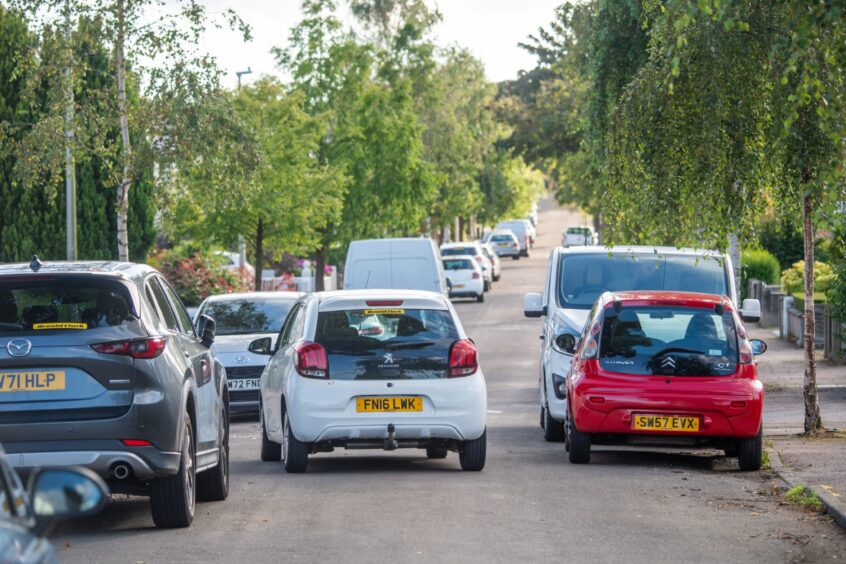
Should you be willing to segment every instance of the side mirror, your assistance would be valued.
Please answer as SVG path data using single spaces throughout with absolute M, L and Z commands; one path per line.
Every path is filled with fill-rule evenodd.
M 39 519 L 50 521 L 59 519 L 83 517 L 99 512 L 107 503 L 109 491 L 103 480 L 93 472 L 85 468 L 67 468 L 35 470 L 30 480 L 30 496 L 33 514 Z
M 563 333 L 556 336 L 554 340 L 554 344 L 556 349 L 569 355 L 573 355 L 578 343 L 578 338 L 570 333 Z
M 763 354 L 768 349 L 767 344 L 763 340 L 757 339 L 751 339 L 749 342 L 754 356 Z
M 197 323 L 197 332 L 200 336 L 202 344 L 207 348 L 211 347 L 215 339 L 216 327 L 216 322 L 211 316 L 204 314 L 199 316 Z
M 542 316 L 546 313 L 542 304 L 542 296 L 538 293 L 525 293 L 523 301 L 523 309 L 525 317 L 532 318 L 537 318 Z
M 258 339 L 251 342 L 248 347 L 248 351 L 260 355 L 271 355 L 272 353 L 271 349 L 272 345 L 272 341 L 271 337 L 266 337 Z
M 761 315 L 761 305 L 759 300 L 755 299 L 748 299 L 743 300 L 741 312 L 741 318 L 743 322 L 759 322 Z

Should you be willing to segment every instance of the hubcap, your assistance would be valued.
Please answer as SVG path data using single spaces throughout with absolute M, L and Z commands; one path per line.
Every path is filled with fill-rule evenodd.
M 288 456 L 288 442 L 289 422 L 288 417 L 286 412 L 283 419 L 283 425 L 282 448 L 282 452 L 283 460 L 287 460 Z
M 184 439 L 186 441 L 187 449 L 185 464 L 185 488 L 188 499 L 189 512 L 193 515 L 195 502 L 194 489 L 194 449 L 190 431 L 186 428 L 186 435 Z

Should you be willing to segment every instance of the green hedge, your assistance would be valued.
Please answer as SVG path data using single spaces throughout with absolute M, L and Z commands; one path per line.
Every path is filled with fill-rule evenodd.
M 745 298 L 748 291 L 748 279 L 757 279 L 762 281 L 767 284 L 774 284 L 778 283 L 781 270 L 779 263 L 773 254 L 765 250 L 758 250 L 755 249 L 743 251 L 741 259 L 741 295 Z
M 804 291 L 804 261 L 798 261 L 790 268 L 784 270 L 781 276 L 781 282 L 782 288 L 785 293 L 791 294 Z M 815 292 L 826 293 L 834 285 L 835 279 L 835 275 L 832 268 L 828 264 L 818 261 L 814 261 L 814 286 Z
M 804 296 L 804 292 L 801 291 L 790 294 L 794 297 L 793 308 L 798 310 L 803 311 L 805 306 Z M 826 293 L 822 292 L 815 292 L 814 297 L 814 302 L 820 304 L 824 304 L 828 301 Z

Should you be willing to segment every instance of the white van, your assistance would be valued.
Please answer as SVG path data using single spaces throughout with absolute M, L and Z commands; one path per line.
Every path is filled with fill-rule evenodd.
M 498 230 L 511 230 L 516 236 L 520 245 L 520 256 L 527 257 L 529 256 L 529 249 L 531 244 L 529 231 L 527 228 L 527 220 L 512 220 L 508 221 L 503 221 L 498 224 L 496 228 Z
M 428 238 L 393 238 L 385 239 L 358 240 L 350 243 L 345 265 L 343 289 L 399 289 L 426 290 L 448 295 L 446 280 L 438 248 L 433 240 Z

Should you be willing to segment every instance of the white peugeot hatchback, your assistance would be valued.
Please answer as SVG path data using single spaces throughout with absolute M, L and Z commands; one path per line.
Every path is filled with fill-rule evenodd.
M 269 336 L 250 343 L 251 352 L 272 355 L 261 378 L 261 459 L 267 461 L 283 459 L 286 472 L 305 472 L 309 455 L 338 448 L 394 450 L 400 448 L 425 449 L 428 458 L 444 458 L 450 450 L 458 453 L 462 470 L 479 471 L 485 466 L 487 397 L 485 382 L 474 343 L 466 336 L 454 308 L 445 297 L 433 292 L 392 290 L 350 290 L 307 294 L 293 306 L 274 344 Z

